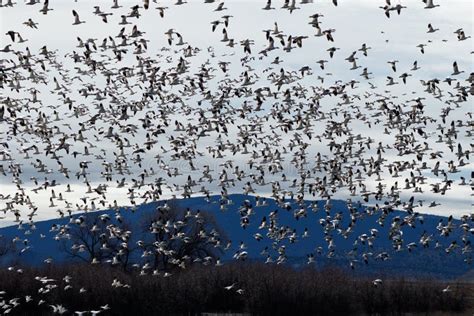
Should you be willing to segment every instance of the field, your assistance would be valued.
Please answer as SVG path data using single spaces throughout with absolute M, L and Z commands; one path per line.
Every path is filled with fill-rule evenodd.
M 30 302 L 19 306 L 15 311 L 14 315 L 49 315 L 52 309 L 51 305 L 59 304 L 70 311 L 98 310 L 103 306 L 113 307 L 101 313 L 107 315 L 156 315 L 160 314 L 177 315 L 380 315 L 472 315 L 474 305 L 473 284 L 454 282 L 449 283 L 432 280 L 409 280 L 401 278 L 383 280 L 377 285 L 372 278 L 353 277 L 338 269 L 329 267 L 322 269 L 307 268 L 296 270 L 284 266 L 245 262 L 214 267 L 194 266 L 182 271 L 177 270 L 167 275 L 141 275 L 137 272 L 124 272 L 120 269 L 82 265 L 66 266 L 51 266 L 41 269 L 25 269 L 20 273 L 2 270 L 0 274 L 1 291 L 5 291 L 4 300 L 31 296 Z M 40 299 L 45 302 L 38 307 Z M 449 286 L 449 291 L 442 291 Z

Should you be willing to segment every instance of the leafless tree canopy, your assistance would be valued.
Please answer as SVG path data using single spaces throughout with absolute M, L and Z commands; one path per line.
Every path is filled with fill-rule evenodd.
M 159 207 L 152 213 L 144 213 L 134 225 L 138 225 L 137 236 L 132 236 L 131 229 L 127 229 L 133 224 L 125 222 L 118 212 L 114 220 L 108 215 L 83 214 L 69 225 L 67 232 L 63 234 L 61 249 L 71 257 L 89 263 L 108 263 L 121 266 L 126 269 L 138 262 L 147 264 L 145 269 L 162 270 L 171 270 L 177 267 L 183 268 L 197 262 L 207 264 L 216 263 L 222 250 L 221 246 L 226 240 L 225 234 L 220 230 L 213 216 L 206 212 L 193 212 L 177 207 L 176 203 L 170 202 L 164 207 Z M 113 223 L 117 218 L 121 221 L 120 226 Z
M 5 255 L 14 250 L 14 246 L 13 242 L 6 240 L 8 239 L 3 236 L 0 236 L 0 257 L 4 256 Z

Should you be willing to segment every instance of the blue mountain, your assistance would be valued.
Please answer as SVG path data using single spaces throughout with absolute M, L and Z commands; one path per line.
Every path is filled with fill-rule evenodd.
M 333 257 L 328 258 L 328 248 L 323 227 L 319 222 L 327 216 L 324 210 L 325 201 L 316 201 L 318 212 L 308 210 L 307 215 L 298 219 L 294 215 L 295 210 L 301 207 L 289 199 L 284 207 L 279 206 L 274 199 L 267 198 L 264 206 L 256 206 L 255 196 L 239 195 L 230 195 L 231 204 L 227 205 L 226 210 L 221 211 L 220 196 L 212 196 L 209 200 L 204 197 L 197 197 L 172 201 L 179 207 L 211 214 L 227 239 L 232 241 L 232 245 L 221 257 L 222 261 L 236 260 L 232 258 L 242 241 L 247 246 L 248 260 L 266 260 L 260 253 L 266 246 L 273 257 L 277 257 L 277 252 L 272 247 L 272 240 L 265 236 L 258 242 L 254 236 L 257 232 L 263 233 L 258 228 L 263 217 L 276 210 L 278 215 L 278 226 L 287 226 L 296 230 L 297 239 L 292 243 L 289 239 L 282 240 L 279 245 L 286 245 L 287 264 L 297 267 L 307 266 L 307 255 L 314 254 L 316 266 L 336 265 L 358 274 L 399 275 L 410 277 L 432 277 L 446 279 L 454 279 L 472 273 L 473 265 L 461 251 L 461 246 L 448 253 L 444 250 L 455 241 L 459 245 L 463 245 L 462 238 L 470 240 L 471 236 L 464 233 L 459 227 L 461 221 L 453 220 L 455 230 L 448 236 L 441 236 L 436 228 L 439 222 L 447 223 L 449 218 L 425 214 L 422 221 L 418 221 L 413 225 L 402 225 L 404 247 L 402 251 L 395 251 L 389 236 L 390 225 L 395 217 L 403 218 L 409 214 L 403 211 L 393 211 L 388 214 L 382 227 L 378 221 L 380 214 L 369 215 L 365 206 L 357 205 L 358 220 L 351 234 L 345 238 L 336 232 L 332 234 L 336 246 Z M 0 235 L 7 239 L 18 239 L 16 253 L 0 257 L 0 265 L 15 263 L 24 265 L 41 266 L 46 258 L 52 258 L 57 264 L 73 260 L 62 250 L 62 241 L 54 238 L 58 232 L 51 231 L 52 225 L 66 225 L 71 219 L 66 217 L 57 219 L 35 222 L 34 227 L 25 224 L 1 228 Z M 123 221 L 129 225 L 132 232 L 136 231 L 145 216 L 155 212 L 158 206 L 163 205 L 165 200 L 141 205 L 136 208 L 123 208 L 119 210 Z M 341 213 L 342 228 L 347 226 L 351 220 L 347 202 L 339 200 L 332 200 L 331 215 Z M 252 205 L 253 213 L 247 226 L 241 226 L 241 216 L 239 210 L 243 204 Z M 379 231 L 372 248 L 357 238 L 363 234 L 369 235 L 373 227 Z M 425 249 L 419 242 L 422 234 L 433 235 L 433 242 Z M 114 222 L 116 210 L 95 211 L 96 216 L 107 213 Z M 386 252 L 389 260 L 376 260 L 377 255 Z M 409 252 L 405 245 L 413 242 L 419 245 Z M 362 258 L 361 253 L 371 253 L 367 265 Z M 29 247 L 22 252 L 22 242 L 27 238 Z M 132 233 L 131 242 L 134 243 L 141 237 Z M 306 238 L 301 237 L 306 228 L 310 235 Z M 79 213 L 71 216 L 75 219 L 84 214 Z M 435 249 L 434 245 L 436 241 L 442 246 Z M 306 201 L 305 205 L 309 208 L 311 201 Z M 349 267 L 352 260 L 355 270 Z

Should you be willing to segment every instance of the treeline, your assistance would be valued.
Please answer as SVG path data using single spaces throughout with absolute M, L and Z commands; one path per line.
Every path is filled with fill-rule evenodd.
M 0 277 L 0 301 L 8 302 L 17 297 L 18 304 L 10 312 L 14 315 L 50 315 L 54 309 L 50 306 L 60 304 L 72 315 L 76 311 L 99 310 L 106 304 L 111 310 L 102 310 L 101 315 L 198 315 L 202 313 L 223 313 L 227 312 L 260 315 L 400 315 L 407 313 L 418 313 L 431 314 L 435 312 L 462 313 L 470 309 L 468 297 L 469 289 L 460 284 L 451 284 L 448 291 L 446 284 L 435 280 L 413 281 L 402 279 L 384 279 L 375 286 L 373 279 L 356 278 L 336 268 L 309 268 L 297 270 L 287 266 L 242 262 L 218 266 L 193 266 L 188 269 L 172 271 L 169 275 L 142 275 L 138 272 L 125 272 L 119 268 L 81 264 L 62 266 L 50 265 L 40 269 L 1 269 Z M 31 296 L 29 303 L 24 299 Z M 45 302 L 38 306 L 40 300 Z

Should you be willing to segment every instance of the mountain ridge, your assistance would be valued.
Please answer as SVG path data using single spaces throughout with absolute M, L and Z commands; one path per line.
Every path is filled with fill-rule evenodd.
M 276 252 L 272 245 L 272 240 L 265 236 L 260 242 L 253 237 L 258 232 L 263 233 L 258 228 L 261 218 L 276 210 L 278 215 L 278 225 L 294 228 L 297 237 L 295 241 L 282 240 L 279 245 L 286 246 L 287 263 L 297 268 L 307 265 L 307 255 L 314 254 L 316 266 L 335 265 L 350 270 L 350 262 L 354 265 L 355 273 L 368 274 L 395 274 L 410 277 L 433 277 L 447 279 L 455 279 L 469 274 L 473 264 L 464 262 L 464 256 L 459 249 L 447 254 L 444 249 L 455 240 L 460 246 L 462 236 L 461 229 L 455 229 L 448 237 L 440 236 L 436 228 L 438 223 L 448 221 L 447 217 L 423 214 L 423 218 L 410 225 L 402 225 L 404 247 L 402 251 L 394 251 L 388 235 L 390 223 L 397 217 L 401 219 L 409 214 L 404 211 L 393 210 L 386 216 L 384 226 L 380 225 L 378 214 L 367 212 L 369 207 L 356 205 L 358 219 L 352 233 L 345 238 L 335 231 L 330 235 L 334 239 L 335 249 L 332 258 L 327 257 L 329 253 L 324 239 L 327 235 L 320 224 L 327 217 L 324 207 L 327 201 L 303 201 L 307 212 L 305 217 L 297 217 L 293 216 L 300 206 L 294 200 L 286 199 L 284 207 L 271 198 L 259 199 L 258 204 L 256 196 L 233 194 L 228 196 L 232 203 L 222 202 L 218 196 L 211 196 L 208 201 L 204 196 L 187 199 L 156 201 L 141 205 L 134 210 L 130 208 L 118 208 L 123 221 L 137 228 L 140 224 L 140 220 L 144 215 L 153 213 L 158 206 L 162 206 L 166 203 L 171 203 L 182 209 L 190 208 L 193 212 L 199 210 L 213 215 L 218 226 L 232 242 L 232 247 L 221 256 L 223 262 L 233 260 L 233 256 L 242 241 L 246 246 L 249 260 L 265 260 L 265 256 L 259 255 L 266 246 L 271 256 L 276 257 Z M 0 228 L 0 234 L 9 239 L 17 238 L 19 242 L 28 239 L 29 249 L 7 258 L 0 258 L 0 264 L 5 265 L 14 261 L 28 265 L 41 266 L 46 258 L 50 258 L 57 263 L 74 262 L 60 248 L 61 241 L 55 239 L 55 232 L 49 231 L 53 225 L 68 225 L 69 217 L 36 222 L 34 227 L 24 224 L 12 226 Z M 331 200 L 331 216 L 340 212 L 342 227 L 347 227 L 350 217 L 347 201 Z M 248 226 L 240 226 L 241 215 L 238 208 L 249 203 L 252 209 Z M 422 234 L 433 235 L 433 242 L 438 241 L 442 246 L 435 250 L 432 244 L 425 249 L 418 243 Z M 378 232 L 373 247 L 361 242 L 360 235 L 370 234 L 371 228 L 377 228 Z M 114 216 L 117 211 L 112 209 L 87 213 L 96 215 L 107 214 L 114 220 Z M 380 253 L 387 253 L 390 259 L 382 261 L 375 259 Z M 418 245 L 415 249 L 408 251 L 404 246 L 412 242 Z M 370 254 L 367 265 L 361 254 Z M 71 216 L 73 220 L 86 213 L 76 213 Z M 309 238 L 301 237 L 307 227 Z M 136 235 L 130 239 L 134 243 L 141 237 Z M 458 227 L 462 221 L 453 220 L 454 226 Z M 317 205 L 317 212 L 312 211 L 311 205 Z M 224 211 L 220 209 L 225 204 Z

